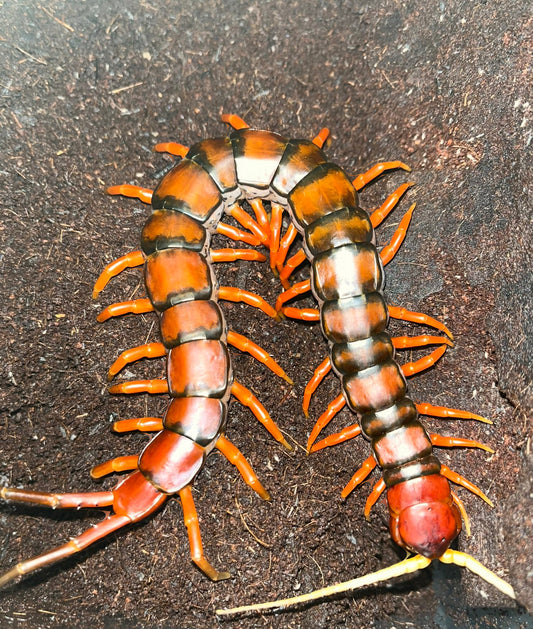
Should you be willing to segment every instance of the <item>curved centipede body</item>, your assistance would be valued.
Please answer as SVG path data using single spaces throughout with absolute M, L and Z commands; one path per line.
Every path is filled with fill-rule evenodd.
M 510 586 L 472 558 L 449 548 L 460 532 L 464 521 L 468 532 L 469 522 L 462 502 L 452 490 L 449 481 L 462 485 L 492 505 L 483 492 L 469 481 L 440 463 L 432 446 L 459 446 L 480 448 L 492 453 L 490 448 L 476 441 L 428 433 L 419 418 L 419 413 L 431 416 L 489 421 L 470 412 L 422 403 L 416 404 L 408 395 L 406 378 L 432 366 L 444 353 L 453 338 L 445 325 L 426 315 L 387 305 L 383 296 L 384 266 L 391 261 L 403 242 L 415 205 L 406 212 L 389 244 L 378 253 L 374 230 L 395 206 L 412 183 L 403 184 L 370 216 L 359 206 L 358 192 L 388 169 L 409 168 L 400 162 L 381 163 L 351 181 L 341 168 L 327 160 L 321 150 L 315 148 L 307 164 L 309 172 L 289 190 L 283 189 L 291 223 L 278 250 L 275 263 L 286 291 L 278 298 L 276 308 L 289 317 L 306 321 L 318 321 L 329 348 L 329 355 L 316 370 L 303 395 L 306 416 L 311 395 L 332 368 L 341 381 L 342 392 L 315 424 L 308 441 L 308 453 L 343 442 L 362 434 L 371 443 L 372 453 L 353 476 L 342 492 L 343 499 L 378 466 L 383 477 L 375 484 L 365 507 L 365 516 L 386 490 L 390 517 L 390 532 L 394 541 L 409 552 L 417 553 L 414 558 L 350 583 L 350 587 L 332 587 L 299 597 L 227 610 L 217 610 L 220 614 L 285 606 L 386 579 L 423 568 L 434 559 L 466 566 L 512 597 L 514 593 Z M 442 332 L 447 336 L 391 337 L 387 331 L 389 317 L 425 324 Z M 346 404 L 358 416 L 358 422 L 316 443 L 319 433 Z M 400 366 L 396 360 L 396 349 L 436 345 L 440 346 L 421 360 Z M 299 309 L 285 306 L 290 300 L 309 291 L 318 302 L 318 309 Z M 296 267 L 307 259 L 311 268 L 311 279 L 289 286 L 288 279 Z M 298 232 L 302 237 L 303 247 L 284 264 L 288 248 Z M 275 178 L 271 186 L 276 190 Z
M 147 298 L 110 305 L 98 316 L 99 321 L 129 313 L 157 312 L 162 340 L 124 351 L 108 372 L 112 379 L 124 366 L 140 358 L 167 356 L 167 376 L 163 379 L 127 382 L 111 386 L 111 393 L 167 393 L 172 398 L 165 417 L 123 420 L 114 424 L 115 431 L 158 431 L 140 455 L 123 456 L 94 467 L 92 477 L 125 471 L 130 473 L 110 491 L 81 494 L 55 494 L 2 487 L 1 498 L 55 507 L 112 507 L 113 514 L 66 544 L 33 559 L 23 561 L 0 577 L 0 585 L 76 552 L 125 525 L 144 519 L 174 494 L 181 499 L 194 563 L 212 580 L 226 579 L 230 574 L 217 571 L 204 556 L 191 485 L 209 453 L 216 447 L 237 467 L 246 482 L 264 499 L 270 498 L 244 457 L 224 435 L 228 401 L 231 394 L 250 409 L 278 442 L 290 448 L 277 426 L 253 394 L 233 379 L 227 344 L 248 352 L 290 383 L 290 379 L 268 354 L 251 341 L 228 329 L 217 300 L 243 301 L 276 318 L 279 311 L 292 318 L 320 321 L 330 352 L 305 390 L 304 410 L 321 379 L 333 368 L 342 382 L 342 393 L 318 421 L 307 444 L 310 451 L 343 442 L 362 433 L 371 442 L 372 454 L 342 492 L 345 497 L 379 464 L 384 478 L 375 485 L 365 511 L 387 490 L 392 538 L 400 545 L 419 554 L 416 570 L 435 558 L 459 562 L 448 548 L 467 516 L 460 500 L 450 491 L 449 478 L 488 500 L 479 489 L 438 462 L 432 445 L 486 447 L 474 441 L 429 435 L 417 417 L 419 412 L 440 417 L 483 419 L 465 411 L 414 403 L 408 395 L 405 377 L 431 366 L 452 342 L 444 336 L 390 337 L 386 330 L 389 316 L 432 326 L 452 337 L 444 325 L 426 315 L 387 306 L 383 296 L 383 267 L 392 259 L 404 238 L 414 206 L 406 213 L 388 246 L 377 252 L 374 229 L 397 204 L 412 183 L 401 185 L 370 218 L 359 206 L 357 192 L 385 171 L 396 168 L 410 169 L 400 162 L 383 162 L 353 181 L 321 151 L 328 134 L 324 129 L 312 140 L 291 140 L 273 132 L 251 129 L 237 116 L 224 117 L 235 129 L 229 136 L 202 141 L 190 148 L 171 142 L 155 148 L 182 158 L 160 182 L 154 191 L 130 185 L 113 186 L 107 192 L 137 198 L 152 205 L 152 213 L 141 234 L 141 248 L 108 265 L 96 283 L 93 296 L 98 296 L 110 279 L 126 268 L 143 265 Z M 252 249 L 211 249 L 211 237 L 215 232 L 254 246 L 269 246 L 271 267 L 278 270 L 285 290 L 274 309 L 258 296 L 238 288 L 217 286 L 213 268 L 216 262 L 242 259 L 263 260 L 263 255 Z M 315 444 L 318 434 L 346 402 L 361 422 Z M 395 349 L 440 344 L 439 348 L 423 359 L 400 367 L 395 359 Z M 318 301 L 319 309 L 297 309 L 286 306 L 287 301 L 310 290 Z M 311 264 L 311 279 L 289 287 L 288 280 L 293 270 L 307 258 Z M 298 231 L 303 237 L 303 249 L 286 261 L 287 252 Z M 290 212 L 291 224 L 281 239 L 283 210 Z M 255 219 L 236 204 L 246 198 L 255 212 Z M 224 213 L 234 218 L 244 229 L 220 222 Z M 271 202 L 270 220 L 261 200 Z
M 257 398 L 233 378 L 227 346 L 232 345 L 251 354 L 279 376 L 292 383 L 280 366 L 261 348 L 245 337 L 228 329 L 218 303 L 219 299 L 244 302 L 257 307 L 275 319 L 277 312 L 259 296 L 238 288 L 217 286 L 213 268 L 215 262 L 241 259 L 264 260 L 264 256 L 253 249 L 211 249 L 211 237 L 214 231 L 255 246 L 270 241 L 270 230 L 265 210 L 256 206 L 256 220 L 235 204 L 238 199 L 264 197 L 277 164 L 273 158 L 272 145 L 281 142 L 276 134 L 242 129 L 229 136 L 205 140 L 188 149 L 173 142 L 155 148 L 182 157 L 153 191 L 129 185 L 112 186 L 107 193 L 134 197 L 151 204 L 152 212 L 142 231 L 141 248 L 109 264 L 96 282 L 93 294 L 96 298 L 112 277 L 129 267 L 144 266 L 144 279 L 148 297 L 109 306 L 97 317 L 100 323 L 114 316 L 132 313 L 157 312 L 162 342 L 143 345 L 123 352 L 108 372 L 111 380 L 126 365 L 141 358 L 167 356 L 167 378 L 127 382 L 112 385 L 109 392 L 119 394 L 141 393 L 170 394 L 172 399 L 164 418 L 142 418 L 115 422 L 114 429 L 118 432 L 137 430 L 158 432 L 139 455 L 122 456 L 96 466 L 91 473 L 95 479 L 114 472 L 131 472 L 110 492 L 58 494 L 3 487 L 0 491 L 2 499 L 56 507 L 112 507 L 113 514 L 66 544 L 35 558 L 20 563 L 0 577 L 0 585 L 83 549 L 97 540 L 130 523 L 140 521 L 162 506 L 169 496 L 177 494 L 181 500 L 194 563 L 212 580 L 226 579 L 230 574 L 217 571 L 204 556 L 191 485 L 209 453 L 216 448 L 237 467 L 246 482 L 265 500 L 269 495 L 242 454 L 224 435 L 228 401 L 231 394 L 250 409 L 276 440 L 288 449 L 292 449 Z M 279 177 L 285 181 L 294 176 L 290 160 L 279 169 Z M 244 230 L 220 222 L 224 213 L 233 216 Z M 312 142 L 302 141 L 302 153 Z

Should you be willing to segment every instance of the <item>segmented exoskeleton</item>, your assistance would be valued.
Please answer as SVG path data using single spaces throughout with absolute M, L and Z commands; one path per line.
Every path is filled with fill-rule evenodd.
M 346 441 L 362 433 L 371 443 L 372 453 L 341 492 L 344 498 L 379 465 L 383 477 L 375 484 L 365 507 L 366 517 L 382 493 L 387 490 L 391 534 L 395 542 L 417 556 L 389 568 L 350 583 L 350 589 L 425 567 L 434 559 L 465 565 L 511 596 L 512 588 L 469 556 L 448 548 L 460 531 L 463 518 L 468 529 L 468 520 L 463 504 L 451 489 L 449 480 L 461 485 L 493 505 L 479 488 L 438 461 L 433 451 L 433 445 L 477 447 L 493 453 L 490 448 L 476 441 L 428 434 L 419 420 L 419 413 L 437 417 L 486 420 L 469 412 L 412 401 L 407 392 L 406 378 L 433 365 L 444 353 L 453 338 L 445 325 L 426 315 L 387 305 L 383 295 L 384 267 L 394 256 L 403 241 L 415 206 L 411 207 L 402 219 L 390 243 L 378 253 L 373 229 L 381 223 L 412 184 L 403 184 L 370 216 L 359 206 L 357 193 L 386 170 L 395 168 L 410 169 L 400 162 L 381 163 L 351 181 L 341 168 L 329 161 L 317 146 L 306 157 L 306 174 L 297 182 L 293 179 L 282 189 L 275 177 L 270 185 L 273 192 L 281 195 L 280 204 L 289 211 L 291 223 L 275 254 L 275 263 L 286 290 L 278 299 L 276 308 L 287 316 L 307 321 L 319 321 L 329 347 L 329 355 L 316 370 L 305 391 L 304 408 L 306 415 L 313 391 L 332 368 L 341 381 L 342 391 L 316 423 L 307 443 L 309 452 Z M 447 336 L 391 337 L 386 330 L 389 317 L 425 324 L 444 332 Z M 318 434 L 346 404 L 359 417 L 357 423 L 315 444 Z M 395 360 L 395 349 L 428 345 L 440 344 L 439 348 L 420 360 L 400 366 Z M 343 590 L 339 586 L 300 597 L 218 612 L 227 613 L 287 605 Z M 298 309 L 284 306 L 288 301 L 311 290 L 319 309 Z M 290 287 L 288 280 L 294 269 L 307 258 L 311 266 L 311 278 Z M 284 264 L 288 249 L 298 232 L 303 238 L 303 247 Z M 291 144 L 278 139 L 278 159 L 282 165 Z M 281 217 L 273 211 L 274 226 L 281 224 Z
M 111 380 L 125 365 L 141 358 L 167 356 L 167 376 L 163 379 L 127 382 L 111 386 L 111 393 L 169 393 L 172 399 L 164 418 L 143 418 L 118 421 L 114 426 L 115 431 L 159 431 L 139 455 L 122 456 L 94 467 L 92 477 L 98 478 L 110 473 L 134 470 L 111 491 L 91 493 L 57 494 L 2 487 L 0 494 L 3 499 L 54 507 L 113 507 L 113 514 L 66 544 L 42 555 L 20 563 L 0 577 L 0 585 L 78 551 L 125 525 L 144 519 L 175 493 L 180 498 L 189 535 L 192 559 L 207 576 L 214 580 L 228 578 L 230 573 L 216 571 L 204 556 L 191 484 L 210 452 L 215 448 L 222 452 L 238 469 L 247 483 L 265 500 L 270 497 L 241 453 L 224 435 L 228 401 L 231 394 L 250 409 L 275 439 L 288 449 L 292 449 L 265 409 L 251 392 L 233 379 L 227 345 L 232 345 L 251 354 L 282 378 L 292 383 L 280 366 L 262 349 L 245 337 L 228 329 L 217 300 L 240 301 L 256 306 L 272 317 L 277 318 L 275 310 L 259 296 L 239 288 L 217 286 L 212 263 L 239 259 L 266 260 L 262 254 L 252 249 L 211 249 L 211 235 L 216 232 L 252 245 L 268 244 L 270 237 L 268 218 L 263 208 L 254 203 L 258 223 L 236 203 L 238 199 L 260 197 L 271 178 L 269 155 L 263 152 L 263 133 L 258 131 L 251 138 L 237 131 L 232 136 L 205 140 L 188 149 L 176 143 L 158 145 L 156 149 L 182 158 L 162 179 L 154 191 L 130 185 L 109 187 L 107 193 L 134 197 L 151 204 L 152 212 L 142 231 L 141 248 L 109 264 L 96 282 L 93 294 L 96 298 L 110 279 L 126 268 L 143 265 L 147 298 L 110 305 L 98 317 L 99 322 L 118 315 L 156 311 L 162 340 L 124 351 L 108 372 Z M 220 222 L 225 212 L 250 232 Z M 288 166 L 279 176 L 292 176 Z
M 134 470 L 111 491 L 82 494 L 58 494 L 1 488 L 1 498 L 55 507 L 113 507 L 114 514 L 63 546 L 15 566 L 0 578 L 2 584 L 80 550 L 126 524 L 144 519 L 176 493 L 181 499 L 194 562 L 214 581 L 230 576 L 213 568 L 204 556 L 191 484 L 210 451 L 216 447 L 238 468 L 247 483 L 265 500 L 269 496 L 240 452 L 223 436 L 227 402 L 231 393 L 251 410 L 282 445 L 291 448 L 258 400 L 232 377 L 226 343 L 248 352 L 290 382 L 281 368 L 259 346 L 227 329 L 216 300 L 244 301 L 275 317 L 277 312 L 259 297 L 238 288 L 216 286 L 211 263 L 239 259 L 260 260 L 264 257 L 254 250 L 210 249 L 211 235 L 216 232 L 255 246 L 261 243 L 270 246 L 270 262 L 285 285 L 293 269 L 307 257 L 312 262 L 312 279 L 289 288 L 278 301 L 277 308 L 290 317 L 321 321 L 331 352 L 307 388 L 305 405 L 331 363 L 342 380 L 343 392 L 319 421 L 309 441 L 310 450 L 343 441 L 361 432 L 357 425 L 312 447 L 318 433 L 347 400 L 351 408 L 362 416 L 362 430 L 372 440 L 373 454 L 344 490 L 346 495 L 379 463 L 384 470 L 384 481 L 376 484 L 366 511 L 388 485 L 392 535 L 399 544 L 419 552 L 415 570 L 437 557 L 458 563 L 459 554 L 446 549 L 461 527 L 462 502 L 451 492 L 447 477 L 485 497 L 480 490 L 438 463 L 432 452 L 432 444 L 486 447 L 476 442 L 428 436 L 418 420 L 418 410 L 431 415 L 482 419 L 467 412 L 428 405 L 416 405 L 407 397 L 404 374 L 409 375 L 434 364 L 450 341 L 441 337 L 390 338 L 385 329 L 389 316 L 430 325 L 450 335 L 444 325 L 427 316 L 386 306 L 382 294 L 383 266 L 392 258 L 403 240 L 414 205 L 405 216 L 388 246 L 378 254 L 372 229 L 391 211 L 411 184 L 400 186 L 371 217 L 358 207 L 356 192 L 389 168 L 409 169 L 400 162 L 383 163 L 351 182 L 339 167 L 329 162 L 321 149 L 329 133 L 323 129 L 314 140 L 289 140 L 273 132 L 250 129 L 238 116 L 223 116 L 236 130 L 228 137 L 205 140 L 189 148 L 171 142 L 155 148 L 183 158 L 161 181 L 154 191 L 129 185 L 111 187 L 108 193 L 135 197 L 152 205 L 153 212 L 143 230 L 140 249 L 109 264 L 95 284 L 94 297 L 124 268 L 144 265 L 147 298 L 111 305 L 98 316 L 100 322 L 117 315 L 155 311 L 159 317 L 161 341 L 125 351 L 109 370 L 111 379 L 128 363 L 144 357 L 167 356 L 167 379 L 121 383 L 110 388 L 111 393 L 168 393 L 173 397 L 164 419 L 146 418 L 118 421 L 115 431 L 158 431 L 140 455 L 120 457 L 93 468 L 94 478 L 113 472 Z M 429 357 L 400 368 L 394 360 L 394 347 L 415 347 L 443 343 Z M 300 310 L 283 307 L 286 301 L 312 288 L 320 310 Z M 288 250 L 298 231 L 304 235 L 304 248 L 283 265 Z M 292 224 L 280 241 L 283 209 L 290 211 Z M 219 222 L 226 212 L 250 232 Z M 251 203 L 256 220 L 236 204 L 244 197 Z M 260 199 L 271 201 L 270 222 Z M 500 587 L 494 574 L 490 581 Z

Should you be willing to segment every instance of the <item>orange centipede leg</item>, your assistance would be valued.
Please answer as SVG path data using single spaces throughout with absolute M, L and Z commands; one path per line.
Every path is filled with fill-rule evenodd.
M 144 417 L 142 418 L 135 418 L 115 421 L 112 428 L 116 433 L 122 433 L 135 431 L 150 432 L 155 432 L 163 430 L 163 421 L 161 418 L 149 417 Z
M 237 260 L 260 261 L 265 261 L 266 257 L 261 253 L 253 249 L 246 249 L 224 248 L 222 249 L 210 250 L 211 261 L 216 263 L 221 262 L 228 262 Z
M 189 151 L 189 147 L 188 147 L 176 142 L 167 142 L 163 143 L 158 143 L 154 148 L 154 152 L 167 153 L 177 157 L 185 157 Z
M 233 226 L 222 222 L 219 222 L 216 228 L 216 233 L 223 235 L 233 240 L 238 241 L 244 242 L 252 246 L 259 246 L 261 243 L 259 239 L 252 234 L 239 229 L 239 228 Z
M 307 384 L 304 392 L 302 405 L 303 411 L 306 417 L 310 417 L 308 411 L 311 399 L 312 396 L 320 384 L 331 370 L 331 361 L 329 357 L 328 357 L 315 369 L 313 375 Z
M 451 347 L 454 345 L 452 341 L 445 337 L 426 335 L 422 335 L 420 336 L 410 337 L 408 336 L 392 337 L 391 340 L 395 349 L 403 349 L 414 348 L 436 344 L 445 344 Z
M 447 419 L 469 419 L 478 421 L 489 424 L 493 423 L 492 421 L 476 414 L 467 411 L 440 406 L 436 406 L 431 404 L 422 402 L 423 403 L 416 403 L 416 407 L 419 413 L 422 415 Z
M 254 415 L 272 436 L 288 450 L 292 451 L 292 446 L 286 441 L 281 432 L 264 407 L 254 395 L 245 387 L 234 380 L 231 390 L 231 392 L 240 403 L 250 409 Z
M 143 252 L 139 250 L 140 251 L 134 251 L 119 258 L 107 265 L 101 273 L 94 286 L 92 296 L 95 300 L 99 294 L 105 287 L 110 280 L 127 268 L 133 268 L 144 264 L 145 258 Z
M 317 146 L 320 148 L 322 148 L 327 140 L 330 134 L 330 132 L 328 128 L 322 128 L 317 135 L 313 138 L 312 142 Z
M 188 533 L 189 541 L 191 552 L 191 559 L 201 571 L 213 581 L 217 581 L 230 578 L 230 572 L 219 572 L 209 563 L 204 554 L 198 518 L 190 485 L 189 485 L 178 492 L 182 505 L 184 520 Z
M 398 251 L 405 238 L 411 219 L 414 210 L 416 206 L 415 202 L 403 216 L 398 227 L 394 233 L 388 245 L 384 246 L 379 255 L 384 266 L 390 263 Z
M 125 366 L 142 358 L 155 358 L 165 356 L 167 351 L 163 343 L 158 342 L 154 342 L 126 350 L 120 354 L 120 355 L 110 368 L 108 372 L 108 381 L 112 380 L 114 376 L 118 374 Z
M 257 222 L 260 226 L 264 232 L 268 234 L 270 231 L 270 225 L 267 214 L 261 199 L 256 198 L 248 201 L 252 208 L 256 217 Z
M 365 460 L 361 466 L 352 477 L 351 479 L 344 488 L 341 493 L 341 497 L 344 499 L 360 484 L 366 479 L 369 474 L 373 471 L 377 464 L 373 454 Z
M 280 311 L 286 302 L 311 290 L 311 283 L 310 279 L 309 279 L 293 285 L 278 296 L 275 306 L 276 311 Z
M 376 482 L 373 488 L 366 501 L 365 505 L 364 514 L 366 519 L 370 522 L 370 513 L 372 508 L 376 503 L 385 490 L 386 486 L 385 482 L 382 477 L 380 480 Z
M 291 307 L 286 307 L 281 310 L 282 314 L 289 318 L 300 320 L 308 322 L 315 322 L 320 320 L 320 314 L 318 309 L 304 308 L 300 309 Z
M 307 451 L 310 452 L 311 447 L 322 430 L 344 407 L 347 404 L 343 394 L 341 394 L 331 402 L 328 405 L 325 412 L 319 417 L 309 437 L 307 445 Z
M 397 169 L 399 168 L 408 172 L 411 172 L 411 168 L 400 161 L 390 161 L 376 164 L 366 172 L 356 177 L 352 183 L 355 188 L 358 192 L 371 182 L 375 180 L 385 172 L 391 170 Z
M 262 348 L 246 337 L 228 329 L 227 338 L 227 342 L 241 351 L 248 353 L 254 358 L 266 366 L 274 373 L 292 385 L 294 384 L 292 380 L 275 360 Z
M 30 573 L 83 550 L 98 540 L 103 538 L 133 521 L 128 515 L 112 515 L 97 523 L 81 534 L 73 538 L 68 542 L 45 553 L 19 563 L 4 574 L 0 576 L 0 587 L 2 587 L 17 577 Z M 84 502 L 78 506 L 108 506 L 113 504 L 113 492 L 104 492 L 110 496 L 110 500 L 100 501 L 96 504 L 88 504 Z M 68 494 L 64 496 L 84 496 L 84 494 Z M 90 496 L 104 495 L 95 493 Z M 74 507 L 79 505 L 67 505 Z M 92 502 L 89 498 L 87 502 Z
M 399 202 L 407 190 L 414 185 L 414 182 L 409 182 L 401 185 L 391 194 L 387 198 L 381 206 L 370 214 L 370 219 L 373 227 L 375 228 L 381 224 L 385 218 L 389 215 Z
M 281 231 L 283 214 L 284 207 L 280 205 L 272 202 L 271 207 L 270 234 L 270 265 L 272 270 L 276 275 L 278 272 L 276 265 L 276 261 L 280 244 Z
M 136 198 L 143 202 L 143 203 L 150 204 L 152 199 L 153 190 L 140 187 L 135 185 L 127 184 L 118 185 L 112 186 L 106 189 L 106 194 L 111 195 L 120 195 L 132 198 Z
M 2 487 L 0 490 L 0 496 L 5 500 L 30 504 L 38 505 L 54 509 L 61 508 L 98 508 L 112 505 L 114 500 L 113 491 L 78 493 L 64 493 L 42 492 L 16 488 Z
M 270 496 L 268 492 L 262 485 L 253 469 L 239 449 L 226 438 L 222 436 L 220 436 L 214 446 L 225 456 L 227 460 L 237 468 L 243 479 L 259 496 L 265 500 L 271 500 Z
M 443 344 L 429 355 L 423 357 L 417 361 L 406 363 L 401 366 L 402 372 L 405 377 L 410 377 L 434 365 L 442 356 L 446 352 L 447 345 Z
M 295 269 L 306 260 L 306 256 L 304 251 L 301 248 L 297 253 L 292 256 L 286 263 L 279 275 L 280 280 L 285 289 L 290 289 L 290 284 L 288 279 Z
M 402 307 L 390 306 L 389 304 L 388 309 L 389 315 L 393 318 L 405 321 L 427 325 L 435 328 L 445 333 L 449 338 L 453 340 L 453 336 L 446 326 L 442 323 L 426 314 L 410 311 Z
M 362 431 L 359 424 L 354 424 L 345 428 L 340 432 L 330 435 L 324 439 L 316 443 L 315 442 L 308 452 L 315 452 L 325 448 L 345 442 L 360 435 Z
M 154 307 L 148 298 L 142 298 L 140 299 L 112 304 L 104 309 L 97 317 L 97 321 L 103 322 L 112 317 L 120 316 L 126 314 L 142 314 L 154 311 Z
M 221 121 L 229 125 L 235 129 L 238 130 L 238 129 L 249 128 L 249 125 L 241 118 L 235 114 L 221 114 Z
M 154 379 L 152 380 L 144 380 L 124 382 L 114 385 L 109 388 L 109 392 L 113 394 L 135 394 L 140 393 L 159 394 L 168 393 L 169 391 L 167 379 Z
M 276 259 L 276 267 L 280 272 L 282 268 L 287 256 L 290 247 L 296 237 L 298 232 L 295 226 L 291 223 L 288 227 L 285 233 L 280 242 L 278 252 Z
M 236 203 L 226 209 L 226 214 L 234 218 L 240 225 L 254 234 L 262 244 L 268 246 L 269 242 L 269 233 L 265 232 L 263 228 L 244 210 Z
M 478 448 L 490 453 L 494 453 L 493 449 L 477 441 L 469 439 L 463 438 L 444 436 L 433 433 L 430 436 L 432 444 L 438 447 L 467 447 Z
M 269 316 L 279 321 L 279 315 L 263 298 L 256 294 L 236 287 L 229 287 L 221 286 L 218 290 L 218 297 L 222 300 L 236 302 L 243 302 L 259 309 Z
M 127 456 L 120 456 L 97 465 L 92 468 L 90 474 L 93 479 L 97 479 L 112 473 L 118 472 L 129 471 L 137 469 L 139 456 L 137 455 L 129 455 Z
M 494 506 L 491 500 L 486 496 L 482 490 L 462 476 L 455 472 L 445 465 L 441 463 L 441 474 L 451 481 L 462 486 L 470 491 L 482 499 L 488 504 L 492 507 Z

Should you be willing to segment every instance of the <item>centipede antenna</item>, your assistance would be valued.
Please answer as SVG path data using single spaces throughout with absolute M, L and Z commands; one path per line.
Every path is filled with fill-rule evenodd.
M 462 552 L 449 549 L 438 559 L 443 563 L 452 564 L 466 568 L 483 579 L 483 580 L 492 585 L 497 589 L 511 598 L 516 600 L 516 595 L 512 586 L 471 556 Z
M 274 608 L 283 609 L 297 604 L 304 603 L 314 600 L 331 596 L 340 593 L 357 589 L 374 584 L 400 576 L 413 573 L 425 568 L 431 563 L 431 560 L 420 555 L 416 555 L 391 566 L 370 574 L 345 582 L 322 588 L 306 594 L 290 598 L 229 609 L 220 609 L 215 611 L 218 616 L 229 615 L 252 611 L 261 611 Z

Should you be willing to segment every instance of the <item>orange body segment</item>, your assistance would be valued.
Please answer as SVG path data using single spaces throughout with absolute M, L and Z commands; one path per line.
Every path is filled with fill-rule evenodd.
M 295 221 L 302 226 L 309 225 L 329 213 L 345 207 L 355 207 L 357 203 L 355 190 L 341 169 L 333 164 L 324 164 L 318 166 L 293 189 L 289 195 L 288 199 L 292 209 Z
M 152 205 L 154 209 L 169 209 L 178 210 L 202 223 L 206 221 L 221 204 L 222 200 L 219 189 L 206 171 L 192 160 L 184 159 L 175 166 L 161 181 L 155 190 L 152 197 Z
M 204 459 L 204 448 L 188 438 L 168 430 L 163 430 L 150 442 L 140 455 L 138 464 L 140 472 L 160 491 L 166 494 L 173 494 L 178 492 L 192 481 L 202 466 Z
M 156 310 L 161 311 L 181 301 L 187 301 L 194 298 L 201 299 L 208 299 L 212 291 L 212 285 L 207 260 L 195 252 L 181 249 L 168 249 L 157 253 L 148 258 L 145 268 L 145 278 L 146 288 L 149 294 L 151 302 Z
M 212 340 L 190 341 L 171 349 L 168 359 L 168 388 L 171 395 L 175 397 L 210 397 L 219 398 L 224 397 L 229 384 L 230 374 L 229 358 L 226 347 L 219 341 Z

